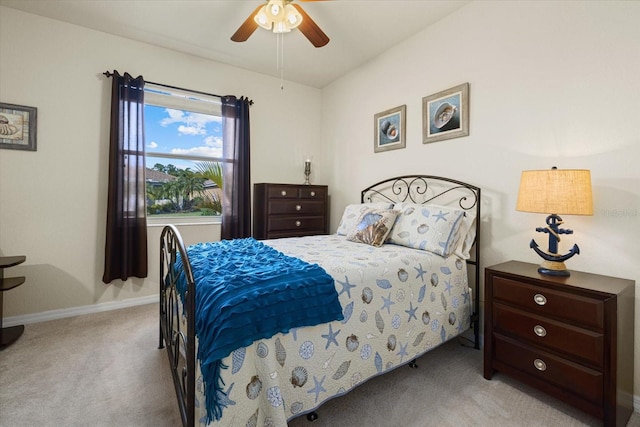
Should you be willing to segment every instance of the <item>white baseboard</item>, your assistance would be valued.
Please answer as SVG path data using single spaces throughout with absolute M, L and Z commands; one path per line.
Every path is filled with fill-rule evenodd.
M 134 298 L 121 301 L 116 301 L 62 309 L 53 310 L 37 313 L 8 317 L 4 318 L 2 322 L 4 327 L 8 327 L 35 323 L 95 313 L 114 310 L 152 303 L 159 304 L 159 295 L 152 295 L 146 297 Z

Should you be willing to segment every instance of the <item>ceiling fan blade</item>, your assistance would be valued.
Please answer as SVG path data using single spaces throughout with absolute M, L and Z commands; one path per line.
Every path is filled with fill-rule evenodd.
M 317 48 L 324 46 L 330 41 L 330 39 L 311 18 L 302 8 L 302 7 L 294 3 L 292 4 L 302 16 L 302 21 L 298 28 L 313 45 Z
M 260 5 L 254 10 L 231 37 L 231 40 L 235 42 L 243 42 L 247 40 L 253 33 L 258 27 L 258 24 L 254 21 L 254 17 L 263 6 L 264 5 Z

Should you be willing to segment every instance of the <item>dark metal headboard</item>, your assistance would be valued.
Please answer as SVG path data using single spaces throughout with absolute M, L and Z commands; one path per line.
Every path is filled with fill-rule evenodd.
M 405 202 L 419 204 L 426 204 L 431 203 L 460 208 L 466 212 L 475 212 L 475 240 L 471 256 L 467 263 L 473 267 L 475 278 L 474 312 L 471 319 L 474 326 L 475 346 L 479 350 L 479 303 L 480 297 L 479 293 L 480 271 L 480 228 L 481 188 L 461 181 L 443 177 L 427 175 L 408 175 L 386 179 L 368 187 L 361 191 L 361 203 L 378 202 Z

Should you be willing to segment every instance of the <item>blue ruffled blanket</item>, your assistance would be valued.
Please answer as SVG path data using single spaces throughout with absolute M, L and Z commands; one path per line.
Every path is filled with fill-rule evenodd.
M 234 350 L 249 345 L 256 340 L 270 337 L 280 332 L 285 333 L 294 327 L 310 326 L 344 318 L 335 288 L 334 279 L 317 264 L 310 264 L 300 259 L 288 256 L 252 238 L 205 243 L 189 246 L 187 250 L 197 288 L 196 295 L 196 334 L 198 338 L 198 354 L 206 390 L 207 422 L 221 418 L 225 394 L 219 371 L 227 368 L 220 361 Z M 181 259 L 177 259 L 175 269 L 179 272 L 178 289 L 183 297 L 186 286 Z

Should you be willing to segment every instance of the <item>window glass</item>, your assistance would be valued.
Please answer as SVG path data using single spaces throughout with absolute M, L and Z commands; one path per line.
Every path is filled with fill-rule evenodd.
M 201 220 L 219 216 L 221 212 L 222 194 L 222 129 L 219 99 L 196 96 L 190 93 L 149 86 L 145 88 L 145 130 L 147 214 L 149 219 L 162 218 Z

